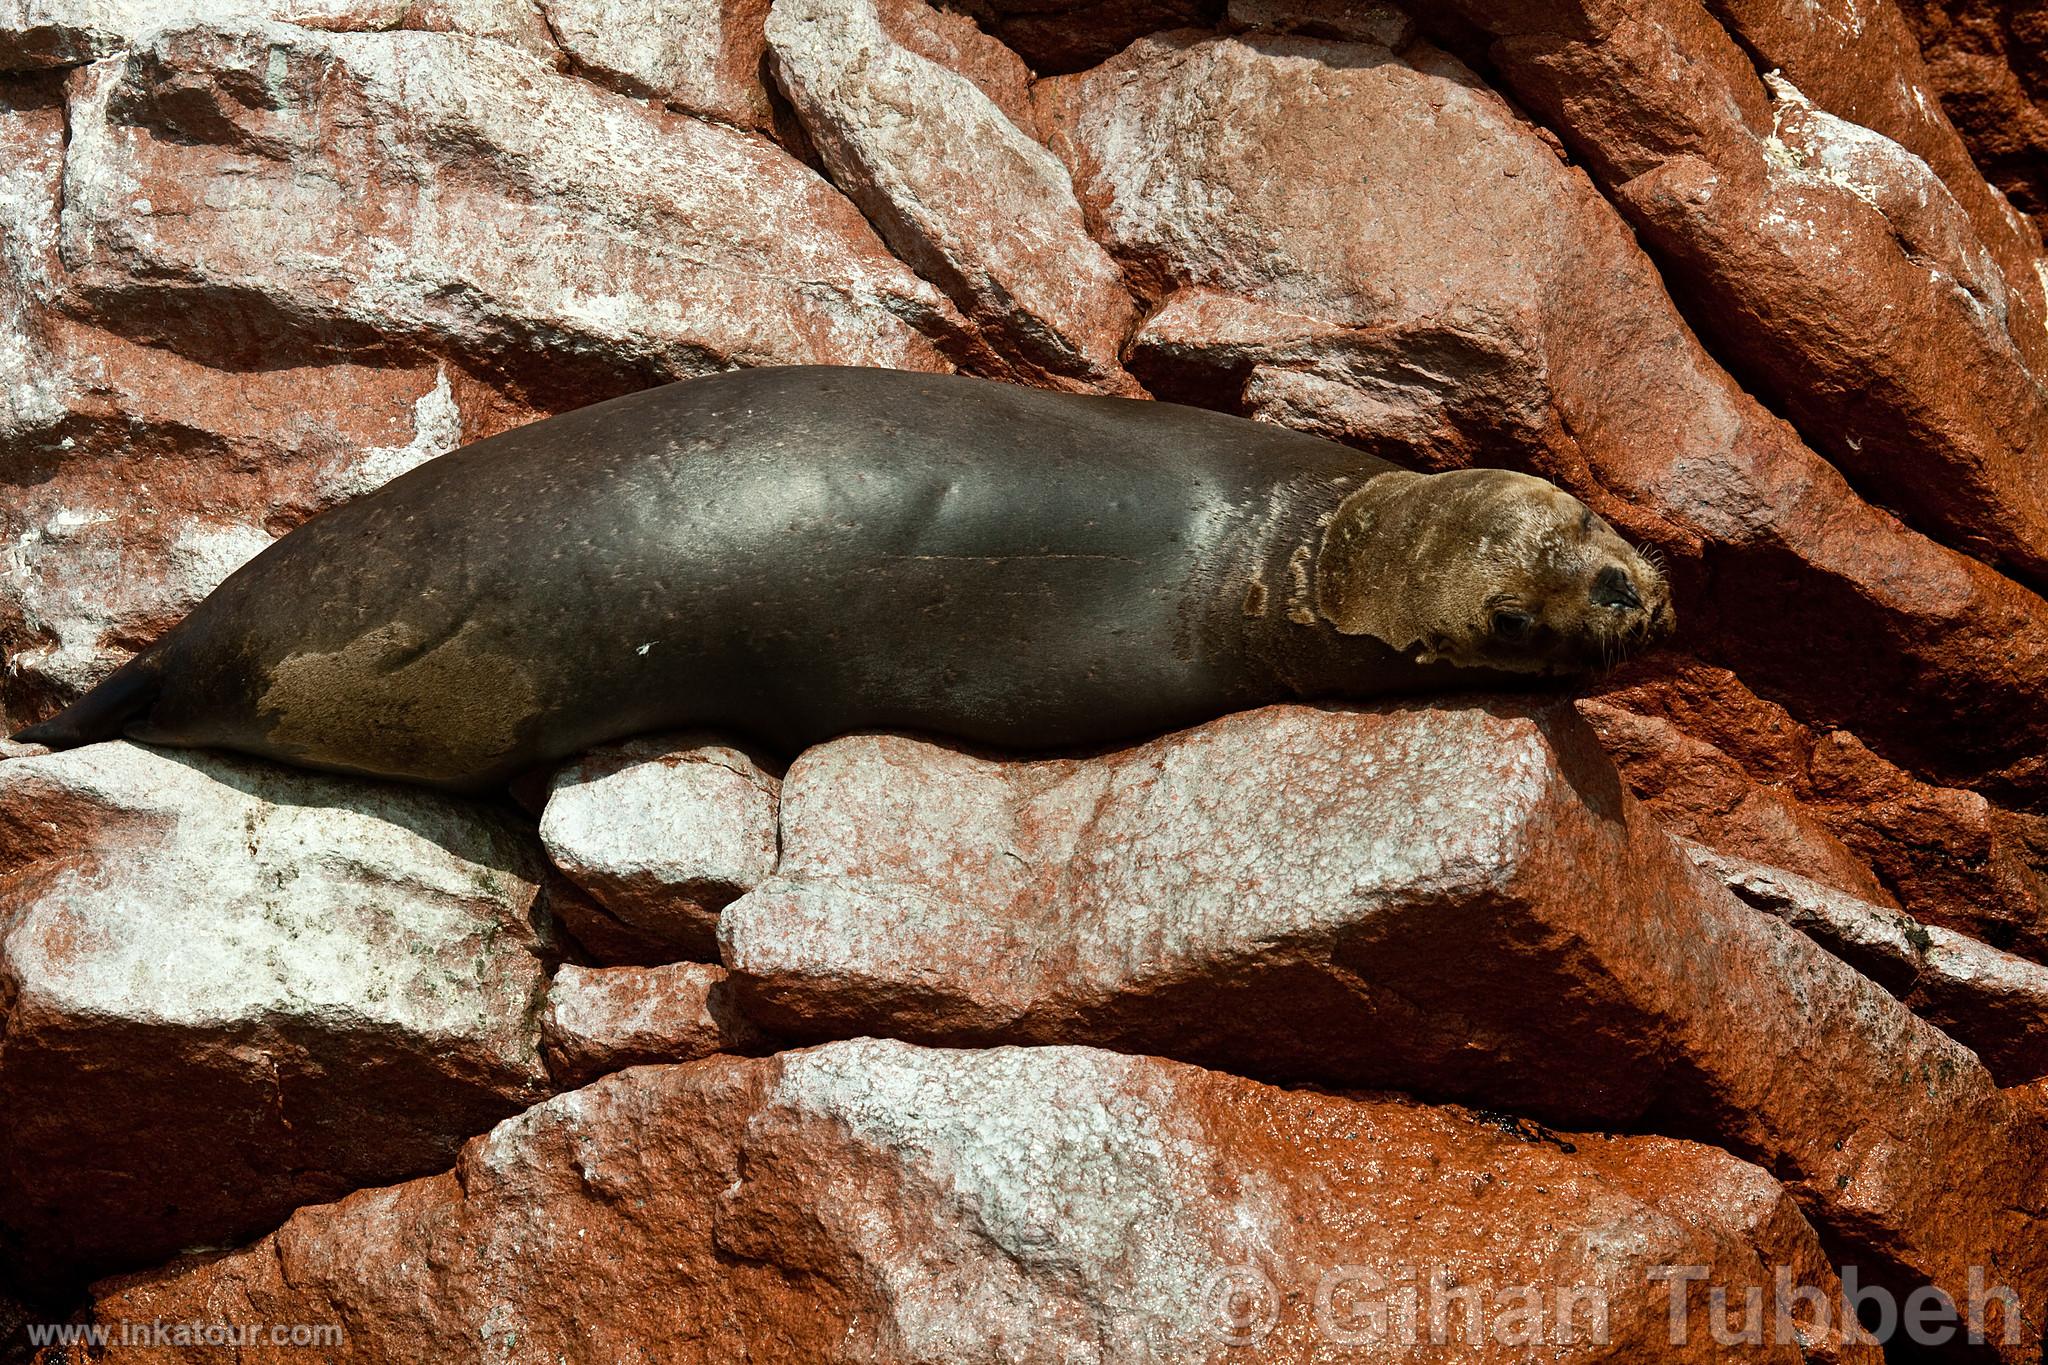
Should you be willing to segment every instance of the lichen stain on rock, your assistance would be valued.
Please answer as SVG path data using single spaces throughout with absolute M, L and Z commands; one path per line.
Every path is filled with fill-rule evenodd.
M 338 652 L 293 654 L 273 667 L 258 707 L 274 741 L 292 748 L 303 761 L 349 768 L 371 767 L 422 778 L 489 767 L 516 747 L 523 729 L 538 710 L 538 688 L 516 658 L 477 648 L 477 628 L 472 621 L 435 643 L 417 627 L 398 621 L 364 633 Z

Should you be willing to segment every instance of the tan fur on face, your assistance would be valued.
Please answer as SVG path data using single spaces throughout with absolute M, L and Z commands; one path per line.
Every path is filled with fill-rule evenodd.
M 1314 575 L 1318 609 L 1341 633 L 1371 635 L 1420 659 L 1534 674 L 1597 670 L 1668 635 L 1676 622 L 1663 574 L 1573 496 L 1542 479 L 1502 470 L 1464 470 L 1435 475 L 1395 472 L 1377 476 L 1341 504 L 1324 536 Z M 1618 569 L 1640 606 L 1598 601 L 1600 573 Z M 1502 633 L 1503 614 L 1532 617 L 1524 640 Z

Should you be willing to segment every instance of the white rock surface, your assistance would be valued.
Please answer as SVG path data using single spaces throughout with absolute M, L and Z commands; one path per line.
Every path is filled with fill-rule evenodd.
M 743 753 L 726 745 L 675 737 L 651 737 L 593 751 L 553 774 L 540 824 L 541 838 L 551 860 L 628 934 L 644 941 L 650 954 L 668 947 L 671 956 L 714 957 L 718 914 L 725 905 L 774 873 L 778 855 L 779 781 Z M 571 919 L 568 927 L 594 952 L 604 951 L 586 926 Z
M 1279 1191 L 1254 1176 L 1221 1208 L 1187 1158 L 1211 1147 L 1197 1115 L 1180 1107 L 1171 1082 L 1178 1068 L 1087 1048 L 999 1049 L 976 1053 L 923 1050 L 888 1040 L 864 1039 L 787 1055 L 768 1101 L 798 1120 L 843 1128 L 848 1141 L 929 1186 L 942 1215 L 926 1233 L 928 1256 L 873 1258 L 909 1358 L 939 1360 L 987 1358 L 978 1348 L 1019 1320 L 1047 1324 L 1054 1358 L 1094 1359 L 1090 1338 L 1115 1339 L 1131 1360 L 1163 1360 L 1199 1346 L 1199 1319 L 1188 1310 L 1206 1301 L 1211 1281 L 1228 1269 L 1215 1244 L 1225 1235 L 1260 1249 L 1284 1240 Z M 825 1225 L 851 1233 L 865 1221 L 859 1193 L 830 1191 L 816 1215 Z M 1118 1283 L 1099 1313 L 1087 1313 L 1083 1286 L 1114 1265 Z
M 555 50 L 540 11 L 527 0 L 0 0 L 0 70 L 29 70 L 87 63 L 146 42 L 154 34 L 165 29 L 271 20 L 336 31 L 425 31 L 458 33 L 500 41 L 546 56 Z
M 550 1090 L 538 1051 L 538 1017 L 549 951 L 529 921 L 542 859 L 528 837 L 495 812 L 417 791 L 323 778 L 202 754 L 154 750 L 119 742 L 0 763 L 0 1093 L 0 1227 L 43 1248 L 48 1270 L 96 1269 L 259 1233 L 296 1205 L 443 1166 L 463 1138 Z
M 61 110 L 53 107 L 18 107 L 10 100 L 0 108 L 0 437 L 13 441 L 55 423 L 66 411 L 68 391 L 63 368 L 55 362 L 41 312 L 57 292 L 57 209 L 65 142 Z
M 1978 237 L 1968 215 L 1930 165 L 1888 137 L 1815 107 L 1794 84 L 1772 73 L 1763 79 L 1772 96 L 1773 131 L 1766 143 L 1772 177 L 1814 186 L 1821 183 L 1844 190 L 1882 214 L 1897 236 L 1900 250 L 1916 263 L 1947 276 L 1952 288 L 1965 293 L 1999 330 L 2010 329 L 2008 285 L 1995 259 Z M 1816 224 L 1768 220 L 1761 229 L 1793 237 L 1814 235 Z

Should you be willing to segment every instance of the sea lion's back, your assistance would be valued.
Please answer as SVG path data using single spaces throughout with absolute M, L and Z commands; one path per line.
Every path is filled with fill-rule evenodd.
M 164 743 L 220 745 L 318 766 L 474 787 L 623 734 L 688 725 L 730 727 L 787 750 L 856 727 L 913 728 L 1019 748 L 1092 743 L 1197 716 L 1223 699 L 1185 608 L 1225 548 L 1255 530 L 1276 480 L 1320 477 L 1372 462 L 1320 441 L 1197 410 L 891 371 L 800 368 L 734 372 L 631 395 L 470 444 L 305 524 L 232 576 L 161 645 L 161 695 L 130 733 Z

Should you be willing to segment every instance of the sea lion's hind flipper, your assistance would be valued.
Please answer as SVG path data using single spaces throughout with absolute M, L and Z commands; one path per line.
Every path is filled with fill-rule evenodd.
M 149 709 L 161 690 L 161 663 L 155 650 L 149 650 L 128 661 L 81 698 L 52 718 L 25 728 L 10 736 L 13 741 L 44 745 L 54 749 L 67 749 L 120 737 L 129 721 Z

